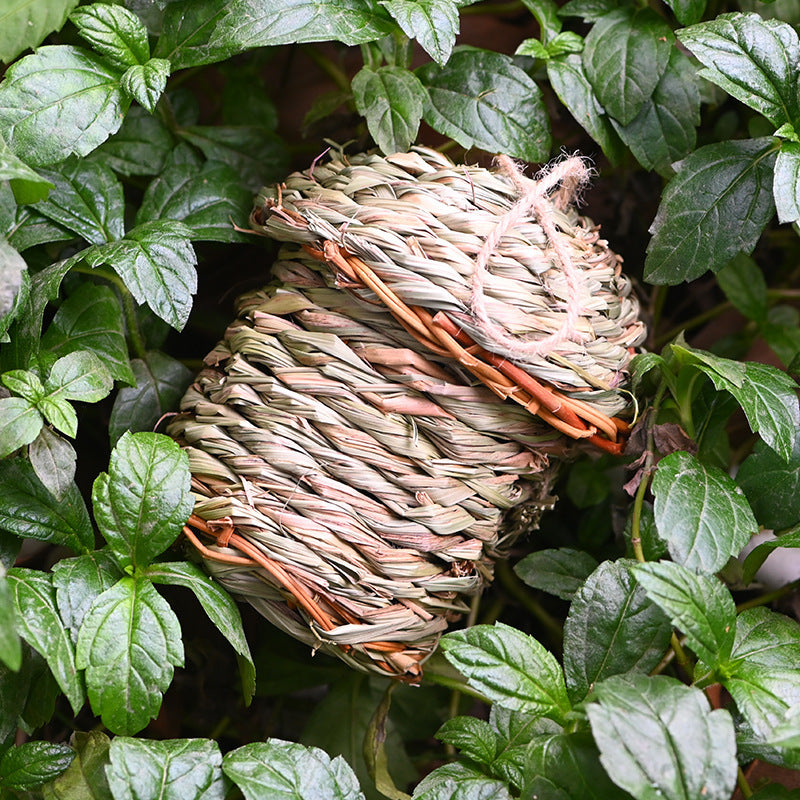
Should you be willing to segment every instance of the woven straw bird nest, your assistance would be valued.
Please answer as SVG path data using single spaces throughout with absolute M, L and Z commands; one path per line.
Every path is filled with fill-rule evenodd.
M 464 601 L 481 590 L 492 577 L 492 562 L 552 504 L 553 465 L 578 438 L 615 453 L 624 440 L 627 364 L 646 333 L 619 259 L 599 236 L 595 225 L 568 205 L 587 173 L 580 159 L 565 160 L 533 182 L 502 156 L 497 171 L 456 165 L 435 151 L 417 148 L 390 156 L 338 153 L 262 195 L 250 221 L 254 230 L 285 243 L 272 270 L 272 285 L 239 298 L 237 318 L 211 353 L 168 430 L 188 451 L 197 503 L 186 532 L 218 580 L 291 635 L 361 668 L 414 680 L 448 624 L 468 609 Z

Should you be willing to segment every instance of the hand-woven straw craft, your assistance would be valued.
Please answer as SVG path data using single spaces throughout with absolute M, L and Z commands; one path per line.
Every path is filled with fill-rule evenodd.
M 239 299 L 238 317 L 206 361 L 170 429 L 189 454 L 197 505 L 187 532 L 219 581 L 287 632 L 358 667 L 415 680 L 446 625 L 466 610 L 465 600 L 492 579 L 492 561 L 551 504 L 552 457 L 565 454 L 570 435 L 618 452 L 627 425 L 615 416 L 628 406 L 624 389 L 628 361 L 645 334 L 627 278 L 593 224 L 568 205 L 587 173 L 580 159 L 565 160 L 533 182 L 502 156 L 498 171 L 455 165 L 436 151 L 418 148 L 392 156 L 335 154 L 262 196 L 250 222 L 256 231 L 286 243 L 272 271 L 274 284 Z

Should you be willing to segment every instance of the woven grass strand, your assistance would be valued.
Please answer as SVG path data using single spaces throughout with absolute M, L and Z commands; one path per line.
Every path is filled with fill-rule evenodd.
M 627 396 L 616 390 L 625 383 L 632 349 L 642 343 L 646 334 L 628 278 L 621 273 L 621 259 L 610 250 L 591 221 L 550 202 L 550 217 L 561 236 L 561 244 L 580 271 L 579 304 L 581 312 L 573 327 L 582 341 L 562 340 L 546 354 L 522 356 L 492 341 L 470 311 L 475 259 L 500 218 L 516 204 L 518 188 L 508 176 L 478 167 L 456 166 L 438 152 L 416 147 L 412 152 L 385 157 L 369 154 L 350 156 L 334 153 L 330 162 L 290 176 L 280 190 L 270 190 L 261 196 L 262 208 L 253 214 L 254 228 L 277 240 L 312 245 L 328 241 L 359 258 L 406 304 L 444 312 L 479 345 L 516 363 L 534 376 L 612 416 L 628 406 Z M 564 329 L 571 292 L 540 224 L 530 214 L 501 239 L 488 260 L 483 289 L 486 314 L 520 344 L 540 342 Z M 313 257 L 298 254 L 297 259 L 314 270 Z M 362 296 L 374 301 L 374 293 L 362 288 Z
M 464 360 L 450 357 L 443 330 L 483 345 L 470 316 L 470 281 L 475 257 L 498 217 L 514 204 L 516 189 L 506 177 L 478 168 L 457 167 L 435 151 L 421 149 L 388 157 L 334 155 L 330 162 L 291 176 L 252 217 L 257 228 L 286 242 L 272 270 L 273 285 L 239 298 L 236 318 L 206 362 L 168 430 L 188 452 L 197 504 L 187 534 L 202 554 L 212 574 L 289 634 L 358 668 L 415 681 L 448 624 L 466 611 L 466 600 L 491 581 L 493 561 L 551 506 L 555 464 L 571 447 L 562 436 L 521 406 L 501 399 L 521 390 L 495 369 L 493 390 L 477 381 Z M 559 340 L 557 350 L 524 366 L 586 404 L 586 417 L 600 420 L 623 409 L 626 365 L 643 332 L 629 284 L 590 222 L 553 207 L 553 215 L 580 268 L 581 343 Z M 504 235 L 486 264 L 485 306 L 514 336 L 547 337 L 559 329 L 567 288 L 554 273 L 546 235 L 534 220 L 526 219 Z M 348 254 L 343 271 L 363 263 L 401 310 L 414 309 L 422 328 L 394 316 L 357 274 L 332 269 L 325 255 L 325 242 Z M 448 317 L 441 331 L 432 322 L 441 311 Z

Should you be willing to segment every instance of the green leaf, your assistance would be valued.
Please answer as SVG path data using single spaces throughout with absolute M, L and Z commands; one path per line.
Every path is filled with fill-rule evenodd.
M 108 785 L 105 773 L 106 766 L 109 762 L 109 752 L 110 740 L 104 733 L 96 730 L 88 732 L 75 731 L 72 736 L 71 743 L 76 755 L 67 770 L 52 783 L 44 787 L 44 800 L 108 800 L 113 800 Z
M 395 779 L 390 775 L 388 767 L 389 753 L 387 729 L 390 725 L 389 715 L 394 691 L 400 684 L 391 681 L 383 692 L 380 700 L 369 721 L 363 738 L 362 755 L 369 778 L 365 785 L 368 799 L 372 793 L 372 785 L 381 797 L 391 800 L 409 800 L 409 796 L 397 788 Z M 409 770 L 409 776 L 399 781 L 404 786 L 418 777 L 418 772 L 408 757 L 400 739 L 398 749 L 404 758 Z M 406 737 L 409 730 L 415 730 L 415 723 L 424 716 L 420 714 L 406 729 Z
M 541 550 L 531 553 L 518 562 L 514 569 L 519 578 L 529 586 L 557 596 L 564 600 L 571 601 L 586 579 L 598 566 L 597 560 L 586 552 L 569 548 Z
M 796 749 L 800 747 L 800 718 L 800 706 L 794 706 L 786 712 L 783 720 L 774 731 L 770 738 L 770 743 L 780 747 Z
M 13 192 L 15 201 L 20 205 L 30 203 L 35 203 L 47 198 L 52 185 L 34 171 L 24 162 L 11 152 L 2 136 L 0 136 L 0 182 L 9 180 Z
M 103 164 L 89 160 L 72 158 L 60 166 L 58 170 L 41 170 L 43 174 L 55 187 L 48 200 L 36 205 L 36 211 L 93 244 L 101 244 L 124 236 L 124 201 L 122 184 L 118 181 L 113 171 Z
M 643 552 L 646 560 L 657 560 L 667 553 L 666 543 L 662 541 L 658 534 L 655 522 L 652 503 L 645 501 L 642 505 L 639 521 L 639 535 Z M 629 558 L 634 557 L 632 542 L 633 516 L 633 505 L 631 505 L 623 533 Z
M 350 671 L 341 678 L 333 681 L 325 697 L 316 704 L 303 730 L 299 741 L 304 745 L 322 749 L 331 757 L 339 757 L 352 768 L 368 799 L 384 800 L 384 793 L 375 784 L 379 779 L 390 790 L 396 785 L 406 785 L 418 778 L 418 773 L 408 756 L 397 728 L 388 714 L 391 704 L 391 696 L 386 697 L 387 688 L 385 682 L 370 680 L 363 675 Z M 382 765 L 378 763 L 379 755 L 372 749 L 368 756 L 366 750 L 383 744 Z M 386 771 L 381 773 L 380 766 Z
M 736 610 L 730 591 L 714 576 L 698 575 L 685 567 L 669 562 L 639 564 L 631 569 L 634 576 L 650 598 L 668 614 L 673 624 L 686 635 L 688 645 L 708 666 L 715 669 L 728 664 L 732 650 L 736 628 Z
M 20 538 L 0 528 L 0 565 L 6 569 L 13 566 L 20 553 L 22 542 Z
M 669 455 L 660 461 L 653 479 L 652 490 L 655 496 L 654 511 L 656 524 L 660 537 L 667 543 L 671 558 L 689 569 L 706 573 L 715 573 L 725 565 L 729 558 L 738 554 L 758 527 L 744 494 L 730 477 L 720 469 L 703 464 L 686 452 L 679 451 Z
M 77 4 L 79 0 L 50 0 L 33 4 L 27 0 L 9 0 L 4 3 L 2 21 L 0 28 L 0 61 L 9 64 L 26 49 L 36 47 L 51 33 L 62 28 L 70 12 Z
M 685 362 L 691 363 L 711 378 L 717 389 L 728 391 L 742 407 L 752 431 L 760 434 L 766 443 L 787 461 L 791 458 L 797 431 L 800 426 L 800 407 L 797 396 L 797 383 L 784 372 L 768 365 L 755 362 L 739 362 L 714 356 L 706 352 L 679 345 L 672 345 L 671 350 Z
M 124 432 L 152 431 L 155 424 L 166 412 L 177 409 L 181 398 L 193 377 L 191 371 L 178 361 L 159 351 L 152 351 L 146 354 L 145 359 L 134 359 L 131 364 L 134 374 L 134 385 L 130 387 L 122 387 L 118 393 L 112 409 L 109 425 L 109 434 L 113 444 Z
M 18 630 L 14 600 L 6 575 L 6 566 L 0 562 L 0 663 L 4 664 L 13 671 L 19 671 L 22 661 L 22 649 Z M 0 746 L 2 746 L 2 740 L 0 740 Z
M 0 339 L 5 335 L 9 327 L 26 303 L 30 289 L 30 279 L 25 261 L 13 247 L 4 238 L 0 237 Z
M 101 59 L 82 49 L 64 45 L 40 47 L 35 54 L 24 57 L 9 68 L 0 87 L 0 125 L 10 149 L 31 165 L 38 166 L 59 162 L 71 155 L 85 156 L 118 129 L 129 104 L 120 89 L 118 73 Z
M 252 125 L 238 126 L 192 126 L 180 129 L 177 134 L 201 150 L 208 160 L 226 164 L 236 170 L 243 185 L 254 192 L 258 191 L 263 185 L 282 178 L 287 168 L 287 157 L 285 146 L 275 133 L 264 128 Z
M 163 30 L 154 55 L 169 59 L 174 70 L 220 61 L 250 48 L 296 43 L 336 40 L 348 45 L 356 45 L 379 39 L 393 32 L 390 18 L 375 0 L 227 0 L 182 0 L 168 5 L 164 15 Z
M 436 733 L 436 738 L 459 749 L 462 755 L 480 764 L 489 766 L 496 757 L 498 748 L 498 736 L 489 723 L 484 720 L 473 717 L 459 716 L 446 721 Z
M 705 695 L 698 689 L 686 686 L 667 676 L 650 677 L 632 674 L 609 678 L 595 688 L 600 701 L 587 707 L 592 732 L 600 750 L 602 763 L 612 780 L 639 800 L 729 800 L 735 787 L 737 771 L 735 734 L 731 715 L 723 709 L 711 711 Z
M 788 618 L 764 607 L 744 610 L 738 618 L 732 658 L 740 661 L 734 676 L 724 682 L 739 710 L 760 737 L 770 737 L 775 729 L 783 720 L 789 708 L 800 705 L 800 676 L 797 670 L 797 664 L 800 657 L 800 626 Z
M 182 223 L 172 220 L 162 220 L 144 223 L 133 228 L 122 240 L 88 248 L 79 254 L 86 262 L 95 267 L 105 264 L 112 265 L 138 303 L 147 303 L 156 314 L 178 330 L 184 326 L 191 309 L 192 295 L 197 289 L 196 258 L 190 242 L 191 230 Z
M 753 453 L 744 460 L 735 479 L 744 492 L 759 523 L 765 527 L 777 530 L 785 530 L 800 523 L 800 436 L 795 442 L 791 458 L 787 461 L 761 442 L 756 443 Z
M 663 18 L 648 8 L 636 9 L 628 5 L 601 16 L 586 38 L 583 56 L 585 73 L 601 104 L 611 116 L 624 125 L 631 123 L 644 104 L 652 95 L 667 66 L 674 37 L 672 31 Z
M 797 396 L 797 384 L 785 373 L 771 366 L 754 362 L 746 362 L 747 380 L 741 388 L 735 387 L 729 390 L 740 404 L 745 413 L 752 431 L 759 434 L 766 443 L 787 461 L 791 458 L 796 431 L 800 426 L 800 407 Z
M 226 792 L 225 780 L 221 770 L 222 756 L 216 742 L 202 739 L 176 739 L 164 741 L 151 741 L 117 736 L 110 744 L 110 765 L 107 770 L 108 781 L 115 800 L 183 800 L 188 797 L 194 800 L 224 800 Z
M 558 9 L 558 17 L 578 17 L 582 19 L 586 22 L 595 22 L 607 14 L 616 9 L 618 5 L 616 0 L 568 0 L 568 2 Z
M 29 400 L 18 397 L 0 398 L 0 459 L 5 458 L 19 448 L 31 443 L 38 436 L 43 424 L 42 416 Z
M 170 62 L 164 59 L 154 58 L 143 64 L 137 64 L 128 68 L 121 78 L 121 85 L 125 92 L 134 100 L 151 113 L 155 112 L 156 105 L 165 90 L 167 81 L 171 71 Z
M 586 509 L 604 502 L 608 498 L 611 491 L 611 484 L 608 474 L 603 470 L 598 468 L 594 462 L 585 459 L 575 463 L 569 471 L 566 484 L 566 494 L 571 502 L 579 508 Z
M 600 763 L 599 753 L 589 733 L 583 731 L 567 735 L 559 733 L 540 736 L 526 749 L 523 767 L 525 775 L 525 796 L 529 798 L 536 785 L 536 778 L 542 777 L 572 800 L 625 800 L 631 796 L 614 786 Z M 555 793 L 554 798 L 560 799 L 561 795 Z
M 12 745 L 20 722 L 20 716 L 24 709 L 31 683 L 31 664 L 34 659 L 39 662 L 45 671 L 49 672 L 43 660 L 25 644 L 23 651 L 22 667 L 14 672 L 0 661 L 0 748 L 5 748 Z
M 597 568 L 577 592 L 572 602 L 564 627 L 564 672 L 571 699 L 579 701 L 592 691 L 595 684 L 612 675 L 633 671 L 648 672 L 658 664 L 667 649 L 672 631 L 667 618 L 636 583 L 630 572 L 631 561 L 606 561 Z
M 436 130 L 452 138 L 465 148 L 478 147 L 491 152 L 499 152 L 531 161 L 542 161 L 548 159 L 551 143 L 548 118 L 540 90 L 533 80 L 507 56 L 486 50 L 456 47 L 446 67 L 440 67 L 433 63 L 423 65 L 416 73 L 430 95 L 424 113 L 425 121 Z
M 425 777 L 416 787 L 413 794 L 414 800 L 512 800 L 507 787 L 502 781 L 488 777 L 470 765 L 456 762 L 439 767 Z
M 767 288 L 762 271 L 750 257 L 740 253 L 735 257 L 717 273 L 717 282 L 729 301 L 747 318 L 759 321 L 765 320 L 767 315 Z
M 115 734 L 130 735 L 144 728 L 159 712 L 163 693 L 171 683 L 174 666 L 182 666 L 184 657 L 179 621 L 165 601 L 161 598 L 147 579 L 125 577 L 98 597 L 84 618 L 77 642 L 77 661 L 79 668 L 86 670 L 86 685 L 93 711 L 102 717 L 103 723 Z
M 140 106 L 132 106 L 126 116 L 121 128 L 93 153 L 93 157 L 101 157 L 104 163 L 118 173 L 124 175 L 160 175 L 165 167 L 168 157 L 174 146 L 174 140 L 169 130 L 159 116 L 152 115 Z
M 38 786 L 57 777 L 66 770 L 76 755 L 70 746 L 42 741 L 29 741 L 8 750 L 0 760 L 0 785 L 7 788 L 24 791 Z
M 254 125 L 273 132 L 277 130 L 279 122 L 278 108 L 270 97 L 264 79 L 265 75 L 257 61 L 235 65 L 229 62 L 225 68 L 226 81 L 222 94 L 221 118 L 223 124 L 235 126 L 246 125 Z M 185 124 L 194 124 L 196 119 Z
M 251 699 L 255 690 L 255 668 L 250 650 L 242 625 L 241 617 L 238 607 L 232 598 L 222 587 L 193 564 L 186 562 L 162 562 L 148 567 L 146 575 L 155 585 L 179 585 L 191 590 L 212 622 L 229 643 L 249 667 L 243 676 L 246 702 Z
M 77 427 L 78 423 L 77 414 L 70 402 L 63 398 L 55 398 L 48 396 L 39 401 L 37 406 L 48 422 L 55 428 L 70 437 L 74 438 L 77 434 Z
M 490 707 L 489 721 L 498 736 L 498 746 L 501 751 L 533 742 L 538 736 L 560 731 L 559 726 L 550 720 L 522 712 L 511 711 L 495 704 Z
M 17 458 L 0 462 L 0 528 L 10 532 L 22 538 L 29 538 L 66 546 L 77 552 L 85 552 L 94 549 L 94 535 L 85 504 L 77 487 L 74 483 L 59 502 L 39 481 L 28 459 Z
M 97 402 L 107 396 L 113 387 L 113 381 L 104 364 L 92 351 L 77 350 L 57 359 L 44 385 L 49 394 L 49 399 L 54 400 L 66 399 L 87 402 Z
M 222 770 L 241 790 L 246 800 L 262 800 L 268 796 L 271 800 L 364 800 L 355 775 L 341 757 L 331 759 L 324 751 L 277 739 L 269 739 L 265 741 L 248 744 L 226 754 L 223 759 Z
M 644 278 L 652 283 L 672 285 L 697 278 L 708 269 L 716 272 L 740 252 L 751 253 L 774 209 L 772 187 L 775 140 L 768 137 L 760 139 L 726 141 L 701 147 L 677 165 L 678 173 L 667 186 L 651 229 L 653 237 L 648 247 Z
M 1 375 L 0 378 L 1 382 L 11 391 L 33 404 L 37 403 L 46 393 L 44 387 L 39 378 L 36 374 L 27 370 L 11 370 Z
M 620 137 L 628 146 L 641 165 L 648 169 L 655 169 L 665 176 L 672 173 L 671 164 L 687 156 L 694 149 L 696 141 L 696 126 L 700 124 L 700 96 L 695 80 L 694 70 L 689 61 L 677 48 L 671 48 L 668 65 L 655 88 L 651 97 L 646 99 L 639 112 L 626 126 L 612 119 L 612 123 Z
M 416 138 L 428 94 L 416 76 L 404 68 L 392 66 L 384 66 L 374 70 L 364 66 L 352 80 L 352 89 L 356 108 L 366 119 L 368 128 L 373 139 L 385 154 L 407 151 Z
M 135 377 L 130 364 L 125 336 L 125 328 L 120 301 L 110 287 L 86 282 L 80 285 L 57 310 L 50 325 L 41 340 L 41 347 L 57 356 L 61 356 L 80 350 L 93 352 L 102 362 L 114 379 L 133 384 Z
M 84 703 L 85 696 L 82 678 L 76 666 L 75 651 L 69 632 L 65 627 L 57 610 L 55 592 L 49 575 L 28 569 L 14 568 L 8 572 L 9 585 L 14 595 L 19 633 L 32 647 L 44 657 L 59 686 L 67 697 L 76 715 Z
M 118 67 L 123 70 L 132 65 L 143 64 L 148 61 L 150 54 L 147 30 L 139 18 L 124 6 L 100 2 L 85 6 L 81 6 L 70 15 L 70 19 L 76 26 L 82 38 L 90 44 L 94 50 L 103 55 Z
M 702 17 L 705 11 L 707 3 L 706 0 L 666 0 L 679 23 L 684 26 L 692 25 L 698 22 Z
M 793 142 L 784 142 L 781 147 L 776 159 L 773 188 L 774 196 L 779 222 L 784 223 L 790 223 L 800 220 L 800 144 Z
M 9 235 L 9 243 L 21 252 L 40 244 L 68 241 L 75 238 L 75 235 L 40 214 L 31 206 L 17 208 L 17 216 L 15 224 Z M 31 283 L 35 282 L 33 277 Z
M 584 39 L 580 35 L 570 31 L 565 31 L 558 34 L 547 43 L 546 48 L 547 56 L 551 58 L 563 55 L 581 53 L 584 47 Z
M 77 644 L 78 634 L 85 616 L 98 596 L 114 585 L 123 575 L 109 551 L 104 549 L 73 558 L 62 559 L 53 566 L 52 581 L 56 591 L 56 599 L 59 612 L 65 626 L 69 629 L 73 642 Z
M 792 374 L 798 374 L 798 370 L 791 367 L 793 361 L 800 353 L 800 312 L 793 307 L 786 305 L 778 305 L 769 309 L 766 320 L 761 324 L 760 333 L 766 342 Z
M 187 456 L 174 441 L 163 435 L 152 433 L 126 433 L 120 439 L 111 455 L 109 472 L 100 474 L 95 482 L 92 494 L 96 521 L 101 532 L 112 548 L 121 566 L 146 567 L 175 540 L 193 508 Z
M 797 92 L 800 57 L 800 44 L 797 34 L 791 25 L 777 20 L 764 20 L 757 14 L 731 13 L 680 31 L 680 41 L 706 67 L 700 75 L 720 86 L 732 96 L 764 115 L 777 127 L 788 122 L 797 124 L 800 114 Z
M 489 723 L 494 732 L 497 752 L 490 766 L 490 771 L 493 776 L 505 780 L 516 789 L 522 789 L 528 782 L 533 752 L 541 745 L 542 740 L 561 731 L 560 726 L 550 720 L 504 709 L 494 704 L 490 710 Z M 539 769 L 538 774 L 549 771 L 545 769 Z
M 36 438 L 29 446 L 28 453 L 31 464 L 41 484 L 52 493 L 56 500 L 63 500 L 74 482 L 77 455 L 71 444 L 46 427 L 43 427 Z
M 772 552 L 778 548 L 795 548 L 800 547 L 800 526 L 775 538 L 770 538 L 763 540 L 748 553 L 742 565 L 742 579 L 745 584 L 752 582 L 756 574 Z M 787 576 L 783 580 L 788 583 L 791 579 Z
M 774 783 L 770 783 L 755 791 L 751 796 L 752 800 L 800 800 L 800 789 L 789 789 L 783 786 Z
M 252 194 L 242 183 L 236 170 L 228 165 L 215 162 L 207 162 L 199 169 L 189 164 L 177 164 L 169 166 L 151 182 L 146 191 L 137 215 L 137 224 L 158 219 L 175 219 L 183 222 L 192 230 L 192 240 L 231 242 L 246 241 L 245 235 L 236 231 L 234 225 L 246 227 L 252 206 Z
M 573 54 L 547 60 L 547 75 L 553 90 L 575 119 L 600 146 L 613 165 L 619 163 L 623 155 L 623 147 L 608 117 L 603 111 L 585 74 L 581 57 L 576 54 Z
M 694 365 L 710 377 L 715 387 L 719 390 L 730 390 L 730 388 L 741 388 L 745 383 L 747 372 L 745 363 L 738 361 L 717 356 L 706 351 L 695 349 L 684 343 L 673 343 L 669 347 L 672 354 L 677 358 L 681 365 L 688 364 Z
M 539 25 L 541 33 L 542 40 L 545 44 L 549 44 L 560 32 L 562 27 L 562 23 L 559 17 L 559 10 L 556 4 L 553 0 L 522 0 L 523 4 L 535 18 Z
M 452 51 L 459 29 L 458 0 L 384 0 L 381 4 L 385 7 L 409 39 L 416 39 L 424 50 L 442 67 L 446 64 Z
M 17 721 L 18 726 L 30 733 L 51 721 L 56 709 L 56 703 L 62 696 L 62 692 L 46 661 L 32 648 L 25 643 L 23 650 L 23 666 L 21 671 L 28 673 L 27 684 L 23 690 L 23 708 Z
M 478 625 L 463 631 L 452 632 L 443 637 L 441 644 L 448 661 L 466 677 L 470 686 L 482 693 L 491 701 L 509 709 L 523 711 L 547 717 L 561 723 L 571 709 L 561 669 L 553 655 L 533 638 L 512 627 L 497 622 L 495 626 Z
M 545 60 L 550 58 L 551 55 L 544 44 L 536 38 L 525 39 L 515 50 L 515 55 L 522 55 Z

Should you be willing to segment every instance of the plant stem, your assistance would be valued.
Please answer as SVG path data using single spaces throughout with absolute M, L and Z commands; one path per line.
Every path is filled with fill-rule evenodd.
M 480 606 L 481 595 L 475 595 L 471 601 L 469 614 L 465 623 L 465 627 L 469 628 L 474 626 L 476 624 Z
M 669 648 L 657 666 L 653 668 L 649 674 L 651 676 L 657 675 L 663 672 L 666 668 L 674 659 L 676 654 L 674 649 Z
M 488 702 L 484 696 L 464 683 L 453 678 L 437 673 L 426 666 L 424 674 L 425 680 L 457 691 L 482 702 Z
M 713 319 L 734 308 L 733 304 L 728 301 L 722 303 L 697 315 L 689 320 L 673 328 L 666 333 L 654 339 L 654 346 L 657 350 L 669 342 L 682 332 L 688 330 L 695 328 Z
M 516 599 L 535 617 L 541 622 L 554 642 L 560 646 L 563 638 L 562 628 L 558 621 L 545 610 L 531 593 L 527 591 L 524 584 L 517 577 L 506 561 L 499 561 L 496 565 L 496 574 L 503 587 Z
M 641 530 L 641 517 L 644 500 L 650 481 L 651 475 L 649 471 L 643 475 L 636 492 L 632 513 L 631 536 L 631 543 L 636 560 L 643 564 L 646 560 L 642 547 Z
M 666 383 L 662 380 L 655 395 L 647 424 L 647 439 L 646 443 L 647 453 L 642 468 L 642 477 L 635 495 L 631 523 L 631 544 L 636 560 L 643 564 L 646 560 L 642 546 L 641 533 L 641 517 L 645 496 L 651 480 L 653 467 L 655 445 L 654 441 L 653 428 L 662 401 L 667 388 Z
M 693 329 L 713 319 L 734 308 L 732 302 L 726 301 L 710 309 L 673 328 L 666 333 L 655 338 L 653 344 L 654 348 L 658 349 L 670 341 L 683 331 Z M 766 292 L 768 302 L 777 302 L 781 300 L 793 300 L 800 299 L 800 290 L 790 289 L 771 289 Z
M 156 112 L 169 130 L 173 133 L 177 133 L 180 127 L 177 121 L 172 104 L 167 96 L 163 95 L 159 100 L 156 106 Z
M 304 45 L 302 48 L 303 52 L 336 84 L 337 88 L 344 92 L 350 92 L 350 80 L 346 73 L 336 64 L 316 47 L 312 45 Z
M 502 598 L 496 596 L 488 609 L 484 608 L 481 618 L 481 624 L 492 624 L 500 617 L 506 605 Z
M 663 308 L 666 300 L 667 294 L 665 287 L 661 286 L 655 286 L 651 294 L 649 308 L 651 319 L 651 323 L 653 332 L 658 329 L 661 319 Z
M 736 609 L 738 614 L 747 609 L 765 605 L 795 590 L 800 583 L 800 581 L 793 581 L 773 591 L 763 594 L 737 605 Z
M 754 794 L 741 767 L 738 767 L 737 776 L 737 784 L 741 793 L 744 798 L 749 798 Z
M 479 14 L 495 16 L 522 12 L 525 8 L 523 4 L 520 0 L 509 0 L 509 2 L 485 3 L 463 7 L 460 11 L 461 15 L 468 14 L 476 15 Z
M 136 316 L 136 310 L 131 292 L 124 287 L 121 291 L 123 309 L 125 317 L 128 336 L 133 353 L 136 358 L 144 359 L 146 355 L 146 346 L 141 334 Z
M 678 664 L 684 671 L 689 679 L 691 679 L 692 673 L 692 664 L 674 630 L 671 636 L 671 647 L 675 654 L 675 658 Z
M 133 297 L 120 277 L 109 269 L 99 268 L 93 268 L 77 265 L 71 268 L 72 272 L 89 275 L 102 278 L 115 286 L 120 294 L 130 346 L 136 358 L 144 359 L 147 351 L 144 340 L 139 329 Z

